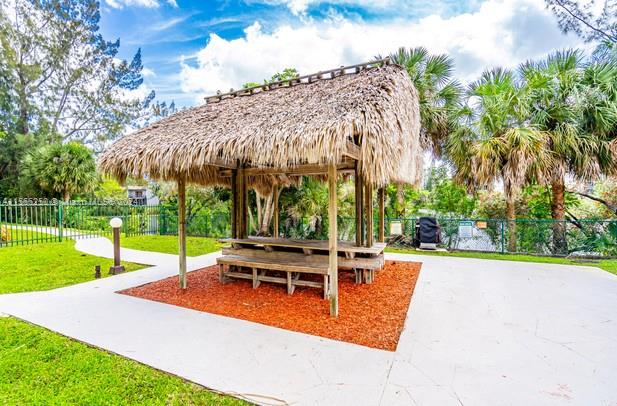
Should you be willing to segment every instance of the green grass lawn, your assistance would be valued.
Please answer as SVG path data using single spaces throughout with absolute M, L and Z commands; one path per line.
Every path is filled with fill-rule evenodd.
M 593 266 L 598 267 L 604 270 L 617 275 L 617 259 L 585 261 L 575 261 L 571 259 L 528 255 L 512 254 L 487 253 L 469 252 L 441 252 L 419 251 L 412 249 L 388 247 L 385 252 L 400 253 L 404 253 L 421 255 L 453 256 L 458 257 L 486 259 L 527 262 L 546 263 L 585 266 Z
M 127 248 L 146 251 L 150 251 L 174 254 L 178 254 L 178 236 L 144 235 L 138 236 L 121 237 L 121 246 Z M 224 244 L 220 243 L 214 238 L 196 237 L 187 237 L 187 256 L 197 256 L 220 250 Z
M 236 405 L 244 403 L 231 397 L 220 396 L 199 386 L 130 360 L 90 347 L 44 329 L 9 317 L 0 317 L 0 404 L 14 405 L 29 404 L 130 405 L 142 404 L 155 405 Z M 80 253 L 74 249 L 74 241 L 57 242 L 4 247 L 0 248 L 0 294 L 50 289 L 92 280 L 95 265 L 100 264 L 102 268 L 102 275 L 106 276 L 113 261 Z M 123 263 L 129 271 L 144 267 L 137 264 Z
M 46 290 L 70 285 L 94 279 L 94 265 L 101 265 L 102 276 L 107 276 L 109 268 L 112 264 L 113 260 L 87 255 L 79 252 L 74 249 L 75 242 L 71 240 L 66 240 L 62 242 L 44 242 L 26 245 L 0 247 L 0 293 L 9 293 L 31 291 Z M 143 264 L 123 263 L 128 272 L 143 268 Z
M 238 405 L 245 403 L 233 398 L 221 396 L 196 385 L 125 358 L 96 349 L 41 328 L 9 317 L 0 318 L 0 394 L 0 404 L 7 405 L 43 404 L 106 405 Z

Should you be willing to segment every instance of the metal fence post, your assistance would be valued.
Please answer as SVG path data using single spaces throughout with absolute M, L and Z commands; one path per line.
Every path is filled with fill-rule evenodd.
M 58 204 L 58 237 L 60 242 L 62 242 L 63 238 L 63 201 L 59 199 Z
M 505 237 L 506 233 L 505 232 L 503 220 L 501 220 L 501 253 L 504 254 L 505 254 L 506 250 L 506 241 Z

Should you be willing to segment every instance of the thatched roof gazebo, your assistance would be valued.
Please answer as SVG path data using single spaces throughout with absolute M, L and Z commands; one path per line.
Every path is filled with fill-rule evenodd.
M 192 183 L 206 186 L 221 185 L 231 187 L 233 192 L 232 238 L 247 239 L 247 188 L 253 188 L 263 194 L 273 192 L 278 195 L 279 187 L 287 185 L 304 176 L 327 177 L 330 191 L 329 219 L 336 218 L 336 177 L 340 174 L 354 174 L 356 188 L 356 246 L 373 246 L 372 195 L 374 188 L 379 188 L 380 214 L 379 239 L 383 242 L 383 187 L 389 183 L 418 183 L 422 167 L 422 152 L 419 131 L 419 110 L 417 94 L 404 69 L 384 60 L 375 62 L 339 68 L 293 79 L 208 97 L 205 105 L 183 110 L 118 140 L 103 153 L 99 161 L 101 170 L 123 181 L 127 177 L 174 181 L 178 183 L 180 263 L 180 285 L 186 289 L 185 221 L 185 184 Z M 327 282 L 332 314 L 338 314 L 336 221 L 329 221 L 329 254 Z M 274 237 L 278 237 L 278 215 L 274 215 Z

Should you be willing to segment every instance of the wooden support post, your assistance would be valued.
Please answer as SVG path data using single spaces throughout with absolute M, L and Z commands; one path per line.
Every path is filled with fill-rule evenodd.
M 245 196 L 244 189 L 244 169 L 240 166 L 236 173 L 236 198 L 237 202 L 236 217 L 236 229 L 237 238 L 245 238 L 245 233 L 246 227 L 245 223 L 244 200 Z
M 378 226 L 378 242 L 385 242 L 385 191 L 383 187 L 378 189 L 378 196 L 379 208 L 378 217 L 379 221 Z
M 328 281 L 329 277 L 328 275 L 324 275 L 323 278 L 323 288 L 324 290 L 323 295 L 324 299 L 327 299 L 329 294 L 329 288 Z
M 238 238 L 238 233 L 237 224 L 238 219 L 237 217 L 238 209 L 237 178 L 237 169 L 232 169 L 231 183 L 232 203 L 231 212 L 231 216 L 232 238 Z
M 364 242 L 363 233 L 363 181 L 360 168 L 360 163 L 356 161 L 355 174 L 355 210 L 356 242 L 356 246 L 362 246 Z
M 258 277 L 257 272 L 257 268 L 252 267 L 252 275 L 253 289 L 256 289 L 259 285 Z
M 177 180 L 178 194 L 178 231 L 179 253 L 179 282 L 181 290 L 187 288 L 186 240 L 186 193 L 185 180 L 181 178 Z
M 275 238 L 279 238 L 279 205 L 278 201 L 279 201 L 280 188 L 278 185 L 274 187 L 273 194 L 273 232 L 272 236 Z
M 337 172 L 336 165 L 330 164 L 328 168 L 329 203 L 328 211 L 329 227 L 329 277 L 330 281 L 329 286 L 330 292 L 329 296 L 330 302 L 330 316 L 338 316 L 338 264 L 337 258 L 338 254 L 337 247 L 337 188 L 336 190 Z
M 290 295 L 293 293 L 292 284 L 292 277 L 291 272 L 286 272 L 286 276 L 287 290 L 288 295 Z
M 246 169 L 243 168 L 241 171 L 242 183 L 242 190 L 241 188 L 242 198 L 241 212 L 242 218 L 242 238 L 248 238 L 248 187 L 247 185 L 248 181 L 246 173 Z
M 365 187 L 366 225 L 366 247 L 373 247 L 373 189 L 372 185 L 367 183 Z

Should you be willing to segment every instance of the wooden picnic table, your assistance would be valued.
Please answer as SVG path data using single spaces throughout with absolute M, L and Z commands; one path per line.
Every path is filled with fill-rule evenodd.
M 329 276 L 328 272 L 329 254 L 329 242 L 322 240 L 307 240 L 280 238 L 258 237 L 232 238 L 218 240 L 232 245 L 222 249 L 223 256 L 218 258 L 220 282 L 224 282 L 229 278 L 252 279 L 254 288 L 258 287 L 261 282 L 270 282 L 287 284 L 288 293 L 292 294 L 296 286 L 323 287 L 325 298 L 328 291 Z M 338 261 L 338 268 L 349 269 L 353 270 L 357 283 L 372 283 L 376 270 L 383 268 L 385 243 L 374 243 L 372 247 L 357 246 L 353 243 L 341 240 L 337 245 L 337 252 L 344 255 Z M 300 274 L 318 274 L 323 275 L 323 282 L 318 282 L 300 279 Z M 286 272 L 286 278 L 274 275 L 266 275 L 268 271 Z M 248 269 L 252 272 L 246 272 L 241 269 Z
M 220 241 L 225 243 L 229 243 L 233 245 L 275 247 L 297 248 L 305 250 L 328 251 L 328 240 L 308 240 L 281 238 L 257 237 L 251 237 L 243 239 L 234 238 L 222 239 Z M 354 243 L 346 241 L 339 241 L 337 244 L 337 251 L 352 257 L 356 254 L 366 254 L 370 256 L 376 256 L 383 253 L 387 243 L 374 243 L 372 247 L 356 246 Z

